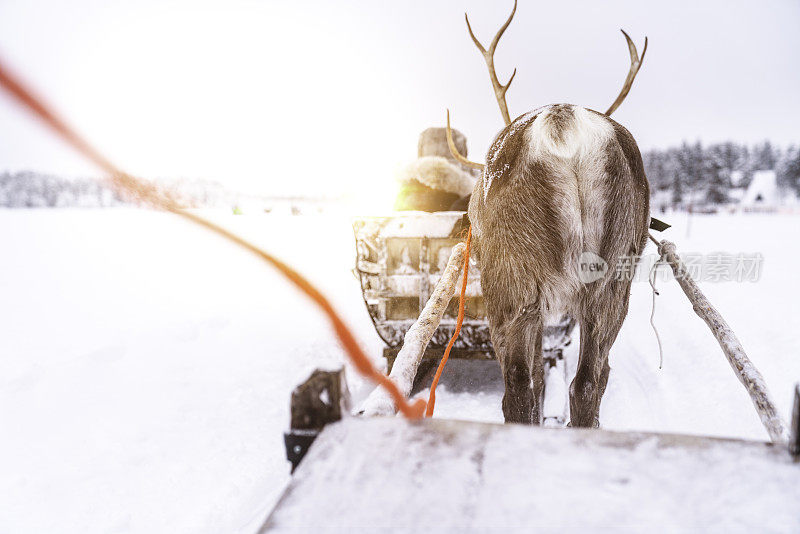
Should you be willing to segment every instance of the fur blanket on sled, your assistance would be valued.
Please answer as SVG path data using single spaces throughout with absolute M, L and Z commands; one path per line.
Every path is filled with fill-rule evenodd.
M 399 174 L 397 178 L 401 185 L 401 189 L 395 204 L 395 210 L 415 210 L 432 212 L 436 211 L 465 210 L 467 205 L 462 201 L 471 194 L 477 178 L 468 171 L 463 169 L 458 163 L 441 156 L 424 156 L 405 167 Z

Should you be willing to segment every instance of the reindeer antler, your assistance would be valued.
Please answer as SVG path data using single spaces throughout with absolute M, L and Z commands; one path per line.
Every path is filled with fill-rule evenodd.
M 488 49 L 484 48 L 472 31 L 467 14 L 465 12 L 465 19 L 469 33 L 473 41 L 483 56 L 488 68 L 491 81 L 500 110 L 506 125 L 510 125 L 511 121 L 505 97 L 505 95 L 516 73 L 516 68 L 507 83 L 503 86 L 499 81 L 495 70 L 493 56 L 498 43 L 503 34 L 513 19 L 517 6 L 517 0 L 515 0 L 513 9 L 508 19 L 500 28 L 491 43 Z
M 465 18 L 470 37 L 483 56 L 488 69 L 490 78 L 500 110 L 506 125 L 512 123 L 505 97 L 506 93 L 516 75 L 516 68 L 505 85 L 500 83 L 495 69 L 493 56 L 499 41 L 510 24 L 515 14 L 518 0 L 514 0 L 514 6 L 508 18 L 498 31 L 487 49 L 480 42 L 475 36 L 466 13 Z M 605 113 L 608 117 L 620 106 L 627 96 L 642 65 L 648 47 L 648 40 L 646 36 L 641 58 L 638 54 L 637 48 L 627 33 L 621 29 L 628 45 L 631 63 L 629 71 L 619 95 Z M 456 160 L 465 165 L 475 168 L 483 169 L 485 165 L 470 161 L 459 153 L 452 138 L 450 123 L 449 110 L 447 110 L 447 127 L 446 131 L 448 144 L 451 153 Z
M 605 113 L 609 117 L 622 103 L 630 91 L 633 82 L 642 64 L 647 48 L 648 40 L 645 36 L 645 42 L 641 57 L 639 56 L 635 45 L 627 33 L 623 29 L 621 31 L 627 42 L 630 54 L 631 65 L 627 76 L 623 86 L 617 98 Z
M 449 108 L 447 111 L 447 120 L 446 135 L 449 148 L 451 153 L 456 160 L 463 164 L 474 168 L 483 169 L 484 165 L 479 163 L 473 162 L 460 154 L 453 140 L 451 127 L 450 124 L 450 119 Z

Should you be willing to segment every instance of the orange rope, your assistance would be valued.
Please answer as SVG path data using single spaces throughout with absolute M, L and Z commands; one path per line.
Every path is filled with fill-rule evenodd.
M 227 239 L 253 253 L 273 266 L 316 304 L 330 320 L 339 339 L 354 366 L 361 374 L 382 386 L 388 391 L 401 413 L 408 418 L 415 419 L 422 417 L 425 407 L 425 401 L 419 398 L 410 404 L 392 380 L 375 369 L 350 330 L 326 298 L 306 279 L 291 267 L 264 250 L 214 223 L 195 214 L 183 211 L 173 201 L 157 191 L 155 187 L 121 171 L 80 136 L 17 79 L 0 62 L 0 84 L 22 104 L 31 111 L 74 149 L 111 176 L 110 183 L 115 190 L 131 195 L 136 199 L 149 202 L 154 206 L 171 212 L 203 227 Z
M 471 234 L 471 225 L 467 234 L 465 255 L 463 267 L 462 285 L 460 293 L 458 313 L 456 327 L 452 336 L 446 348 L 435 375 L 431 386 L 428 403 L 427 404 L 426 417 L 432 417 L 435 405 L 435 391 L 451 350 L 460 332 L 464 317 L 465 299 L 465 293 L 467 282 L 470 252 Z

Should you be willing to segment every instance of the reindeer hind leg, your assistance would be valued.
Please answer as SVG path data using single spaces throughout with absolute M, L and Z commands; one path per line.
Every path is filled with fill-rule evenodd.
M 581 303 L 580 320 L 580 354 L 575 377 L 570 386 L 570 413 L 571 425 L 577 427 L 599 427 L 599 414 L 600 402 L 605 391 L 610 371 L 609 360 L 609 351 L 617 336 L 627 313 L 631 280 L 612 280 L 604 287 L 592 288 L 588 286 Z
M 538 312 L 524 312 L 507 324 L 497 329 L 495 348 L 502 367 L 505 389 L 502 404 L 505 421 L 528 424 L 541 424 L 541 404 L 544 382 L 542 356 L 542 319 Z

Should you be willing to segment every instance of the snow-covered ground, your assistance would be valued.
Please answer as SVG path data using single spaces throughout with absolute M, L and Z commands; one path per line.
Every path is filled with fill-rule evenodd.
M 289 391 L 316 366 L 339 366 L 344 358 L 325 320 L 308 301 L 258 260 L 170 215 L 131 209 L 99 210 L 0 210 L 0 526 L 0 532 L 251 532 L 260 524 L 288 479 L 281 434 L 288 424 Z M 612 372 L 600 417 L 605 428 L 651 430 L 767 439 L 747 396 L 723 357 L 717 344 L 674 282 L 660 282 L 656 317 L 665 349 L 663 370 L 659 370 L 657 345 L 649 324 L 651 293 L 646 281 L 634 283 L 629 316 L 611 353 Z M 788 418 L 793 383 L 800 379 L 799 344 L 792 331 L 800 322 L 797 234 L 800 218 L 788 216 L 694 216 L 688 237 L 685 213 L 663 217 L 676 226 L 663 235 L 677 243 L 679 252 L 760 252 L 764 259 L 760 282 L 701 283 L 702 288 L 727 319 L 767 381 L 783 415 Z M 379 362 L 382 343 L 374 332 L 353 274 L 353 238 L 346 216 L 232 215 L 212 212 L 208 215 L 284 258 L 318 284 L 346 316 L 366 349 Z M 451 361 L 437 393 L 437 417 L 501 421 L 502 382 L 495 363 Z M 348 379 L 356 401 L 363 399 L 372 387 L 351 372 Z M 570 351 L 573 367 L 577 339 Z

